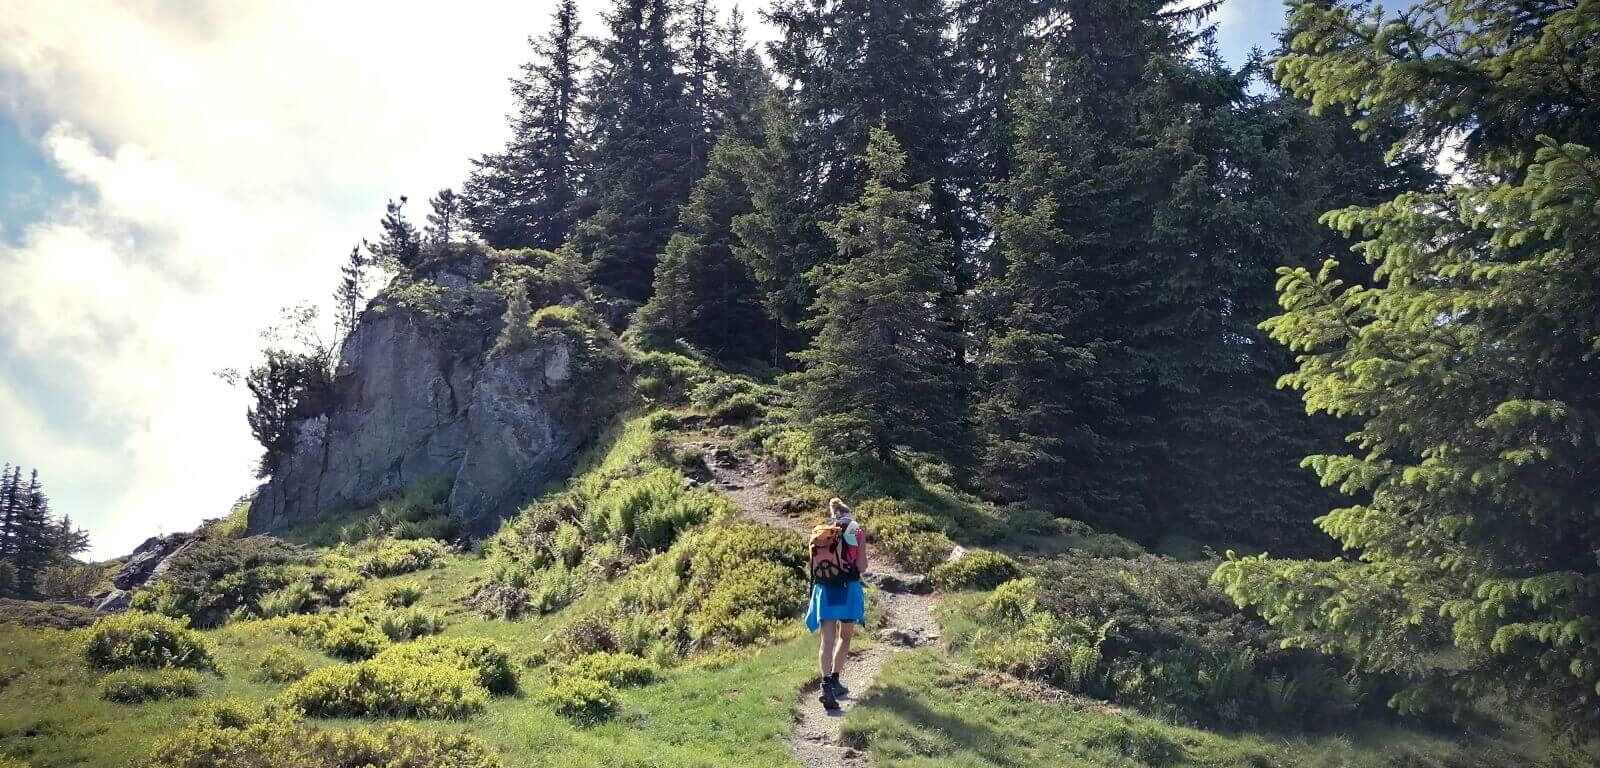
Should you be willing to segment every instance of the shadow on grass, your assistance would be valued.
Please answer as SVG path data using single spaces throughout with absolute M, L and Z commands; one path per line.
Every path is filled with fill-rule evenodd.
M 853 728 L 847 722 L 843 739 L 847 745 L 865 751 L 874 736 L 882 740 L 900 741 L 906 750 L 927 757 L 941 757 L 959 751 L 970 753 L 998 766 L 1020 766 L 999 747 L 1001 734 L 984 724 L 962 719 L 935 711 L 924 704 L 915 693 L 894 684 L 871 690 L 859 703 L 857 711 L 864 715 L 866 722 Z

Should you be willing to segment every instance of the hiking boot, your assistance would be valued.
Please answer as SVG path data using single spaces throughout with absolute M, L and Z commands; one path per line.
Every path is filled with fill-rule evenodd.
M 838 675 L 834 674 L 824 678 L 823 687 L 829 689 L 835 698 L 844 698 L 849 696 L 850 690 L 842 684 Z
M 831 687 L 824 681 L 819 698 L 820 703 L 824 706 L 825 710 L 832 711 L 836 711 L 840 709 L 839 702 L 833 694 Z

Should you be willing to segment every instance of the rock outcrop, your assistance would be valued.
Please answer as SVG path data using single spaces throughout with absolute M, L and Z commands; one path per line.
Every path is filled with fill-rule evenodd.
M 248 515 L 250 532 L 277 532 L 343 510 L 362 507 L 413 484 L 444 479 L 450 482 L 449 508 L 471 534 L 491 533 L 500 518 L 516 510 L 545 484 L 564 475 L 576 455 L 614 411 L 621 380 L 620 356 L 593 347 L 615 345 L 614 338 L 584 341 L 581 333 L 544 332 L 513 350 L 491 351 L 501 324 L 494 294 L 472 283 L 454 287 L 440 279 L 433 290 L 461 293 L 447 311 L 376 301 L 344 344 L 328 405 L 322 413 L 292 424 L 292 445 L 278 460 L 271 478 L 259 488 Z

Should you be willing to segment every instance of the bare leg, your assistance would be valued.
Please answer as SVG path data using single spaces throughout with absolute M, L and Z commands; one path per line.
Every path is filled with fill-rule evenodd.
M 847 660 L 855 625 L 853 622 L 836 622 L 838 630 L 838 641 L 832 661 L 832 672 L 841 673 Z
M 819 663 L 822 676 L 826 677 L 834 672 L 835 641 L 841 622 L 835 621 L 822 621 L 820 628 L 820 642 Z

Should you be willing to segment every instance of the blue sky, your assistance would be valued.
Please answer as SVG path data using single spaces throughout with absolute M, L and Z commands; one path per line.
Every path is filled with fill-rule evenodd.
M 370 231 L 387 197 L 405 193 L 418 200 L 461 179 L 469 158 L 502 142 L 509 99 L 503 83 L 525 56 L 525 37 L 542 30 L 551 4 L 460 0 L 449 8 L 362 0 L 332 5 L 223 0 L 195 4 L 158 0 L 18 0 L 0 18 L 0 459 L 38 468 L 56 507 L 91 529 L 97 558 L 123 554 L 148 535 L 185 529 L 220 514 L 255 485 L 251 470 L 257 451 L 243 419 L 246 398 L 212 374 L 249 365 L 258 345 L 256 334 L 286 305 L 325 300 L 344 252 Z M 1284 11 L 1278 0 L 1228 0 L 1216 16 L 1218 49 L 1235 64 L 1253 47 L 1271 48 Z

